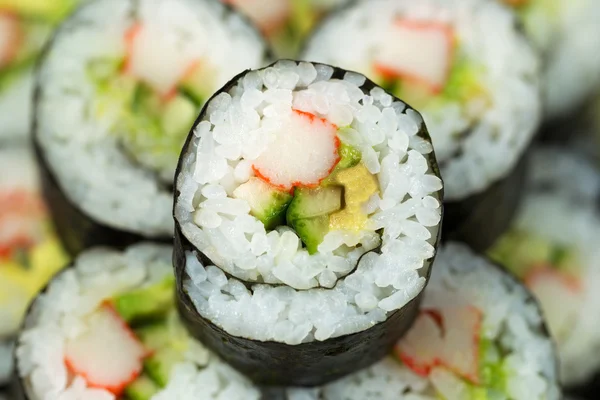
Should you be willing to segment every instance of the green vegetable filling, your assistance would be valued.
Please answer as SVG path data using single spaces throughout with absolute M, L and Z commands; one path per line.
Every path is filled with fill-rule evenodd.
M 512 230 L 504 235 L 489 252 L 490 258 L 502 264 L 521 279 L 524 279 L 533 268 L 549 267 L 570 275 L 578 276 L 581 264 L 576 249 L 555 243 L 536 235 L 520 230 Z
M 189 335 L 180 320 L 174 306 L 174 295 L 175 283 L 173 277 L 168 277 L 163 280 L 147 287 L 131 291 L 117 296 L 112 300 L 116 310 L 123 319 L 132 327 L 136 336 L 152 354 L 144 360 L 144 372 L 133 382 L 126 387 L 124 394 L 129 400 L 148 400 L 168 384 L 170 375 L 174 367 L 179 363 L 185 360 L 185 354 L 192 344 L 193 340 Z
M 87 72 L 96 89 L 96 100 L 91 111 L 93 118 L 109 118 L 113 123 L 111 129 L 113 135 L 117 137 L 121 145 L 131 158 L 143 166 L 156 172 L 165 182 L 170 182 L 183 143 L 211 89 L 214 81 L 204 69 L 200 69 L 179 83 L 175 91 L 167 95 L 161 95 L 147 84 L 123 72 L 124 59 L 97 59 L 89 63 Z
M 118 296 L 113 299 L 116 310 L 123 319 L 130 324 L 134 324 L 141 321 L 151 320 L 157 318 L 164 318 L 168 311 L 174 307 L 174 296 L 173 292 L 174 284 L 174 276 L 169 276 L 162 281 L 151 286 L 128 292 Z
M 464 57 L 455 61 L 443 90 L 438 94 L 433 94 L 426 88 L 418 84 L 403 81 L 400 79 L 392 79 L 383 77 L 379 78 L 378 83 L 382 88 L 409 103 L 413 107 L 417 109 L 425 109 L 423 108 L 435 109 L 443 106 L 449 103 L 459 103 L 463 104 L 468 102 L 475 98 L 479 98 L 486 99 L 485 90 L 480 81 L 481 70 L 471 62 Z

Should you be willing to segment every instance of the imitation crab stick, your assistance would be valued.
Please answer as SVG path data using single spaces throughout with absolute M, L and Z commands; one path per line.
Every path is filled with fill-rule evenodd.
M 126 31 L 125 36 L 126 57 L 124 72 L 134 76 L 148 84 L 164 97 L 168 99 L 175 93 L 177 84 L 196 69 L 199 63 L 199 58 L 178 50 L 173 42 L 173 38 L 165 34 L 159 29 L 152 29 L 140 24 L 135 24 Z
M 399 342 L 395 350 L 399 358 L 416 373 L 422 376 L 428 376 L 435 367 L 443 366 L 474 383 L 479 383 L 479 345 L 481 324 L 483 316 L 479 310 L 473 307 L 450 307 L 437 310 L 425 310 L 418 317 L 414 325 L 404 339 Z
M 536 297 L 545 313 L 550 330 L 556 337 L 560 337 L 563 333 L 569 329 L 571 323 L 578 318 L 581 302 L 582 288 L 579 280 L 550 266 L 545 266 L 541 265 L 533 268 L 525 278 L 525 283 Z
M 126 387 L 141 374 L 143 367 L 143 359 L 149 356 L 149 352 L 113 308 L 110 304 L 105 304 L 94 314 L 89 319 L 88 330 L 78 337 L 68 342 L 66 348 L 65 363 L 71 372 L 84 378 L 89 387 L 102 388 L 116 395 L 120 395 Z
M 385 49 L 375 62 L 374 68 L 377 73 L 388 79 L 399 79 L 423 86 L 435 94 L 440 93 L 446 84 L 453 61 L 454 45 L 454 33 L 450 26 L 441 23 L 407 20 L 403 19 L 397 21 Z
M 282 190 L 290 190 L 295 187 L 315 187 L 332 172 L 340 159 L 339 150 L 341 143 L 337 135 L 337 126 L 310 113 L 294 110 L 289 118 L 282 126 L 275 139 L 253 164 L 253 171 L 258 178 Z

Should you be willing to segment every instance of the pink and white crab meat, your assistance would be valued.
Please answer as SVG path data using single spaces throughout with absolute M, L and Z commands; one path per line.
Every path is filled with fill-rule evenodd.
M 133 26 L 126 32 L 125 39 L 127 56 L 125 67 L 125 73 L 133 76 L 146 83 L 164 97 L 169 97 L 176 89 L 177 84 L 200 63 L 199 57 L 195 55 L 188 49 L 182 49 L 176 38 L 172 35 L 166 35 L 162 29 L 138 24 Z
M 581 283 L 576 278 L 567 275 L 550 266 L 535 268 L 525 277 L 525 283 L 539 302 L 553 337 L 560 338 L 569 331 L 573 321 L 578 318 L 582 300 L 582 296 Z
M 483 316 L 479 310 L 470 306 L 453 306 L 444 308 L 423 310 L 408 333 L 396 346 L 395 352 L 401 360 L 416 373 L 422 376 L 428 376 L 434 368 L 442 366 L 462 377 L 476 384 L 479 383 L 479 347 L 480 333 Z
M 401 19 L 397 21 L 385 42 L 383 48 L 375 62 L 375 71 L 386 78 L 399 79 L 425 87 L 434 94 L 441 92 L 446 84 L 452 66 L 454 49 L 454 35 L 451 27 L 442 23 Z
M 288 191 L 295 187 L 315 187 L 330 174 L 340 160 L 339 151 L 340 141 L 337 135 L 337 127 L 333 124 L 326 120 L 305 112 L 294 110 L 283 124 L 275 139 L 259 157 L 253 162 L 253 169 L 256 176 L 262 180 L 280 189 Z
M 78 337 L 67 342 L 65 356 L 65 362 L 70 371 L 75 375 L 83 377 L 89 387 L 104 389 L 116 395 L 121 394 L 127 385 L 134 381 L 142 372 L 143 365 L 142 361 L 149 353 L 127 325 L 110 305 L 106 304 L 88 318 L 88 330 Z

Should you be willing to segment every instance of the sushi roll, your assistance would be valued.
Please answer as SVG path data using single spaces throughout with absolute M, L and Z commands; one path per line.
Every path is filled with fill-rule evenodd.
M 271 42 L 278 58 L 289 57 L 296 57 L 302 43 L 305 38 L 322 17 L 335 8 L 349 2 L 349 0 L 221 0 L 240 10 L 254 22 Z
M 53 230 L 50 219 L 38 188 L 38 178 L 33 156 L 28 148 L 22 147 L 2 147 L 0 151 L 0 366 L 0 387 L 7 382 L 12 372 L 12 344 L 29 303 L 36 294 L 58 270 L 66 265 L 68 258 Z
M 434 266 L 435 271 L 425 293 L 418 318 L 408 334 L 395 345 L 394 350 L 388 357 L 371 367 L 316 390 L 287 390 L 288 400 L 484 400 L 488 399 L 523 400 L 562 400 L 557 379 L 555 351 L 545 329 L 540 309 L 528 291 L 510 275 L 484 258 L 473 253 L 462 245 L 451 243 L 440 250 Z
M 31 98 L 33 94 L 33 67 L 37 60 L 44 44 L 49 37 L 53 28 L 72 10 L 79 0 L 0 0 L 0 142 L 24 142 L 29 134 L 32 110 L 31 103 Z
M 261 66 L 265 60 L 267 48 L 259 33 L 242 17 L 215 0 L 93 0 L 85 4 L 61 26 L 45 52 L 38 71 L 35 103 L 34 138 L 44 175 L 44 191 L 61 237 L 70 252 L 75 253 L 94 244 L 123 246 L 143 239 L 172 240 L 173 222 L 171 214 L 173 177 L 181 146 L 200 109 L 213 92 L 240 70 Z
M 596 372 L 600 372 L 600 359 L 591 355 L 600 351 L 600 331 L 597 319 L 589 316 L 600 314 L 600 297 L 597 290 L 600 285 L 600 216 L 597 207 L 600 190 L 600 173 L 579 155 L 562 148 L 547 147 L 536 151 L 532 160 L 531 175 L 528 180 L 528 192 L 517 219 L 511 228 L 490 251 L 491 257 L 504 265 L 516 274 L 529 288 L 538 299 L 545 314 L 550 331 L 558 345 L 561 382 L 567 386 L 576 386 L 586 383 Z
M 249 381 L 224 363 L 188 334 L 177 314 L 174 299 L 174 281 L 171 264 L 172 247 L 152 244 L 137 244 L 121 252 L 105 248 L 91 249 L 81 254 L 70 268 L 56 276 L 43 293 L 36 298 L 30 309 L 23 329 L 19 336 L 16 354 L 19 377 L 19 394 L 26 400 L 59 399 L 88 400 L 182 400 L 200 399 L 258 400 L 260 393 Z
M 546 119 L 553 120 L 569 116 L 580 108 L 583 104 L 600 86 L 600 55 L 598 51 L 600 32 L 600 4 L 595 0 L 562 1 L 558 0 L 500 0 L 513 8 L 518 16 L 527 35 L 536 48 L 542 55 L 544 61 L 543 68 L 543 80 L 545 115 Z
M 342 376 L 376 361 L 389 351 L 396 339 L 409 327 L 415 317 L 421 293 L 427 281 L 440 230 L 442 185 L 429 136 L 420 114 L 361 75 L 322 64 L 284 60 L 265 68 L 240 74 L 216 94 L 203 109 L 183 149 L 176 174 L 174 215 L 176 224 L 174 257 L 180 310 L 191 332 L 238 370 L 260 384 L 315 386 Z
M 464 240 L 477 249 L 484 249 L 493 243 L 506 227 L 518 203 L 522 180 L 522 159 L 539 123 L 541 106 L 538 57 L 517 28 L 515 15 L 496 2 L 473 0 L 374 0 L 353 3 L 333 14 L 322 23 L 307 42 L 301 59 L 327 63 L 362 72 L 391 93 L 404 100 L 422 113 L 431 135 L 445 184 L 446 216 L 444 238 Z M 504 197 L 502 202 L 497 201 L 498 194 Z

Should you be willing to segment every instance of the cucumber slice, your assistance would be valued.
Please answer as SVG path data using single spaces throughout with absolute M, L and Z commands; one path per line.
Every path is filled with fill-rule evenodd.
M 352 146 L 344 143 L 342 143 L 339 149 L 340 160 L 336 168 L 343 169 L 350 168 L 355 166 L 359 164 L 362 158 L 362 155 L 360 151 Z
M 330 214 L 341 209 L 342 205 L 343 190 L 341 186 L 330 186 L 326 187 L 314 189 L 299 188 L 294 191 L 294 198 L 289 207 L 287 213 L 287 217 L 288 221 L 316 217 Z
M 188 133 L 193 125 L 199 111 L 194 103 L 184 96 L 179 95 L 167 103 L 162 116 L 162 129 L 165 135 L 176 137 L 187 136 Z
M 287 222 L 296 232 L 307 248 L 309 254 L 313 254 L 318 251 L 318 247 L 329 230 L 329 215 L 341 209 L 342 205 L 343 189 L 339 186 L 331 186 L 322 188 L 312 189 L 301 188 L 295 190 L 294 197 L 287 211 Z
M 136 290 L 120 295 L 113 299 L 115 308 L 121 317 L 128 323 L 160 317 L 164 317 L 174 306 L 174 277 L 170 276 L 162 281 L 151 286 Z
M 270 230 L 285 223 L 285 217 L 287 209 L 293 197 L 288 193 L 281 191 L 258 178 L 253 177 L 247 182 L 239 186 L 232 194 L 236 198 L 246 200 L 250 206 L 251 214 L 261 221 L 265 225 L 265 229 Z
M 171 340 L 171 336 L 169 328 L 167 327 L 165 323 L 158 323 L 144 326 L 135 330 L 135 334 L 148 350 L 155 351 L 161 348 L 165 347 L 169 344 Z
M 160 391 L 160 387 L 149 377 L 146 375 L 142 375 L 133 382 L 125 388 L 125 394 L 128 399 L 133 400 L 150 400 L 154 395 Z
M 293 220 L 290 224 L 305 245 L 309 254 L 313 254 L 317 253 L 319 244 L 321 244 L 325 236 L 329 230 L 329 215 L 323 215 L 317 217 L 295 220 Z
M 180 352 L 169 347 L 165 347 L 157 351 L 151 356 L 144 361 L 144 365 L 146 372 L 159 386 L 164 387 L 168 384 L 171 371 L 175 365 L 183 361 L 185 356 Z

